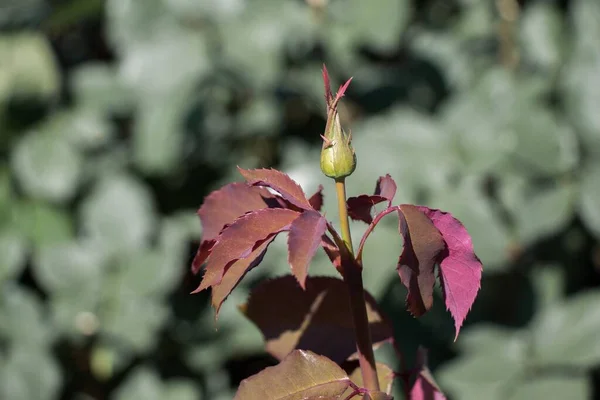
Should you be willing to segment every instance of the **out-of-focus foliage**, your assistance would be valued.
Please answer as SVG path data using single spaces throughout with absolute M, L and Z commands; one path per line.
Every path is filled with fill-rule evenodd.
M 105 0 L 0 0 L 0 398 L 9 400 L 54 399 L 231 399 L 240 380 L 273 363 L 264 353 L 261 335 L 237 310 L 254 281 L 288 272 L 285 240 L 276 240 L 262 265 L 227 300 L 216 324 L 206 294 L 188 295 L 199 281 L 187 272 L 200 231 L 195 211 L 209 191 L 238 178 L 236 167 L 278 166 L 312 193 L 321 182 L 325 187 L 325 209 L 334 214 L 332 187 L 319 171 L 319 136 L 325 127 L 320 66 L 326 61 L 335 84 L 354 75 L 341 115 L 352 130 L 359 166 L 348 182 L 350 195 L 372 191 L 376 177 L 390 173 L 398 184 L 398 200 L 449 210 L 466 225 L 485 267 L 482 291 L 458 341 L 453 343 L 453 325 L 441 302 L 419 321 L 404 312 L 404 296 L 394 269 L 402 245 L 393 217 L 380 225 L 365 248 L 365 284 L 393 320 L 409 368 L 419 345 L 427 346 L 433 372 L 452 399 L 586 399 L 598 393 L 600 310 L 600 5 L 597 0 L 450 0 Z M 309 273 L 335 275 L 325 255 L 318 252 Z M 380 348 L 378 359 L 390 363 L 394 356 Z M 356 238 L 365 227 L 355 223 Z

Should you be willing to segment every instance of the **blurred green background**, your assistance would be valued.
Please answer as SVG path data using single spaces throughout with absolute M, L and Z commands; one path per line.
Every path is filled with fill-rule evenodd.
M 189 295 L 200 279 L 187 272 L 201 232 L 195 213 L 205 194 L 239 177 L 235 167 L 274 166 L 288 173 L 311 194 L 323 182 L 329 219 L 335 216 L 331 184 L 319 173 L 318 158 L 325 113 L 320 68 L 326 62 L 335 85 L 354 75 L 342 114 L 353 133 L 359 168 L 349 180 L 349 195 L 372 192 L 377 177 L 389 172 L 399 184 L 397 200 L 446 209 L 465 222 L 485 267 L 482 289 L 458 341 L 454 343 L 453 323 L 439 297 L 430 313 L 416 321 L 404 309 L 404 292 L 394 268 L 402 245 L 394 218 L 382 222 L 365 249 L 366 285 L 392 319 L 409 367 L 419 345 L 427 346 L 434 375 L 451 399 L 600 399 L 600 1 L 594 0 L 0 0 L 0 400 L 231 399 L 240 380 L 274 362 L 263 352 L 260 332 L 236 310 L 256 281 L 287 273 L 285 238 L 274 243 L 260 268 L 250 273 L 225 304 L 217 324 L 205 293 Z M 321 251 L 310 268 L 313 274 L 335 275 Z M 381 349 L 378 358 L 400 368 L 389 350 Z M 355 240 L 366 227 L 355 223 Z

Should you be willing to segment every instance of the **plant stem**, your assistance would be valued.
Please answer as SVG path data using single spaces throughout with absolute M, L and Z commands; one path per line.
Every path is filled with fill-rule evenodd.
M 349 224 L 349 219 L 347 211 L 346 197 L 345 178 L 335 179 L 338 203 L 338 207 L 342 238 L 350 253 L 351 258 L 346 257 L 342 257 L 342 263 L 343 277 L 345 282 L 348 287 L 350 304 L 355 331 L 359 363 L 364 384 L 367 389 L 371 391 L 378 391 L 380 390 L 367 314 L 362 276 L 362 267 L 354 258 L 352 242 Z

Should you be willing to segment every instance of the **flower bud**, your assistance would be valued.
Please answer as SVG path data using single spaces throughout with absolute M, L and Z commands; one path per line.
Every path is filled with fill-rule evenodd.
M 347 134 L 343 129 L 341 125 L 337 106 L 349 84 L 351 79 L 341 86 L 334 99 L 330 90 L 328 73 L 324 66 L 323 75 L 325 86 L 325 96 L 328 109 L 328 116 L 324 135 L 320 135 L 323 139 L 323 144 L 321 154 L 320 164 L 322 172 L 327 176 L 331 178 L 338 179 L 344 178 L 352 174 L 356 167 L 357 162 L 355 152 L 351 144 L 351 134 Z

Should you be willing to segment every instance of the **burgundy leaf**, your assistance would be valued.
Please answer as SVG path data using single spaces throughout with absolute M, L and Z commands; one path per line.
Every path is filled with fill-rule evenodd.
M 342 280 L 329 277 L 307 277 L 305 290 L 301 289 L 293 276 L 289 275 L 261 283 L 253 290 L 246 305 L 240 307 L 244 313 L 261 331 L 265 339 L 267 352 L 280 360 L 295 349 L 306 349 L 327 357 L 339 364 L 343 362 L 356 352 L 356 346 L 352 315 L 348 299 L 348 288 Z M 382 314 L 374 298 L 365 292 L 365 299 L 372 340 L 375 346 L 392 340 L 393 335 L 391 324 Z
M 397 187 L 395 182 L 388 173 L 384 176 L 379 177 L 376 186 L 374 194 L 386 198 L 388 201 L 388 207 L 390 206 L 396 193 Z
M 225 225 L 230 224 L 237 218 L 250 211 L 262 209 L 268 207 L 265 198 L 271 198 L 274 196 L 263 188 L 253 187 L 241 182 L 229 184 L 216 191 L 214 191 L 207 196 L 204 201 L 198 212 L 202 225 L 202 240 L 209 240 L 216 239 Z
M 439 274 L 446 306 L 455 320 L 456 338 L 465 319 L 475 299 L 480 288 L 483 265 L 474 252 L 471 238 L 466 229 L 461 223 L 449 213 L 421 206 L 418 209 L 429 218 L 442 235 L 448 249 L 440 255 Z
M 399 259 L 397 268 L 401 281 L 408 288 L 407 304 L 409 311 L 415 316 L 421 316 L 432 307 L 433 299 L 433 292 L 435 280 L 434 268 L 439 255 L 445 248 L 445 244 L 440 233 L 426 215 L 413 205 L 404 204 L 398 207 L 399 221 L 399 228 L 404 240 L 403 251 Z
M 290 224 L 301 214 L 291 210 L 275 208 L 271 209 L 266 208 L 248 213 L 236 220 L 219 235 L 210 255 L 207 263 L 202 281 L 198 289 L 194 293 L 198 292 L 219 283 L 229 267 L 240 258 L 245 258 L 250 256 L 258 243 L 270 236 L 289 229 Z
M 250 255 L 245 258 L 239 259 L 231 265 L 221 280 L 221 282 L 212 286 L 212 291 L 211 296 L 212 304 L 215 310 L 215 316 L 218 316 L 219 311 L 222 304 L 245 275 L 249 271 L 259 264 L 262 260 L 270 243 L 275 239 L 276 234 L 270 236 L 265 240 L 260 242 Z
M 269 207 L 267 202 L 269 198 L 275 200 L 273 195 L 263 188 L 253 187 L 243 183 L 231 183 L 218 190 L 211 193 L 205 198 L 204 202 L 198 211 L 202 227 L 202 236 L 200 246 L 192 264 L 192 269 L 193 273 L 197 273 L 208 257 L 214 245 L 216 239 L 225 226 L 232 223 L 234 220 L 248 212 Z
M 319 185 L 317 192 L 312 195 L 309 199 L 309 202 L 313 209 L 317 211 L 320 211 L 323 205 L 324 199 L 323 192 L 322 194 L 323 189 L 323 185 Z
M 310 262 L 314 256 L 321 242 L 327 226 L 327 221 L 318 211 L 310 210 L 303 213 L 291 223 L 288 239 L 288 260 L 294 275 L 303 289 L 305 288 L 305 282 Z
M 417 354 L 417 359 L 416 376 L 410 394 L 410 400 L 446 400 L 446 398 L 435 381 L 427 365 L 427 354 L 425 349 L 419 347 Z
M 306 197 L 301 187 L 287 175 L 279 171 L 272 169 L 260 169 L 246 170 L 238 167 L 238 169 L 250 185 L 266 186 L 280 193 L 282 197 L 301 209 L 313 209 L 309 201 Z
M 357 197 L 351 197 L 347 199 L 348 215 L 354 220 L 359 220 L 369 224 L 373 223 L 372 211 L 372 207 L 389 199 L 379 195 L 361 195 Z

